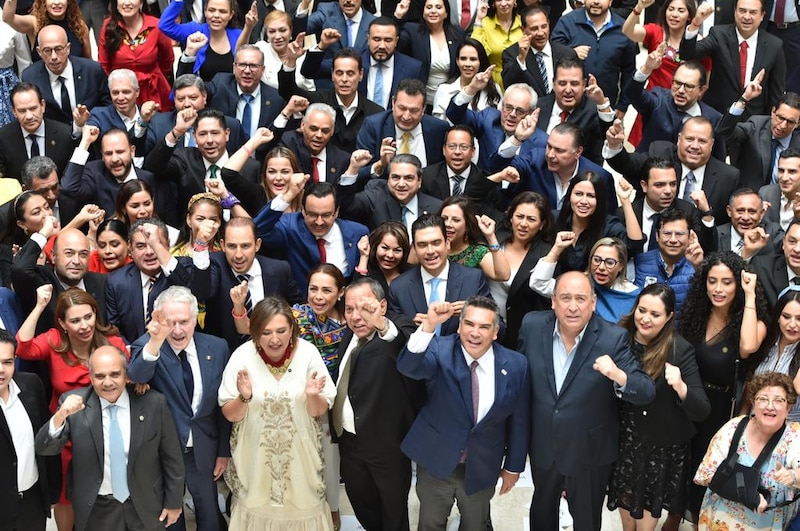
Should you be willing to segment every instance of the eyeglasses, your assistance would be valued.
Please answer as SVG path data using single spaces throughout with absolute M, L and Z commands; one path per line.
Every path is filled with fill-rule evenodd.
M 772 398 L 762 395 L 754 397 L 754 400 L 757 405 L 762 408 L 767 408 L 771 403 L 775 409 L 783 409 L 787 404 L 787 399 L 783 397 L 772 397 Z
M 686 83 L 687 82 L 683 82 L 673 79 L 672 82 L 672 86 L 676 89 L 680 89 L 682 86 L 686 91 L 693 90 L 699 87 L 698 86 L 698 85 Z
M 249 63 L 238 63 L 238 62 L 234 64 L 238 68 L 242 70 L 248 70 L 254 71 L 259 69 L 263 67 L 264 66 L 263 64 Z
M 601 263 L 605 265 L 607 269 L 611 269 L 615 267 L 620 261 L 612 258 L 604 258 L 598 255 L 593 255 L 591 258 L 592 263 L 596 266 L 599 266 Z
M 311 212 L 307 211 L 303 211 L 304 218 L 314 221 L 320 218 L 326 222 L 333 220 L 336 214 L 335 212 L 319 213 Z
M 474 146 L 467 144 L 461 144 L 449 143 L 444 146 L 448 149 L 448 150 L 465 152 L 470 150 Z
M 526 109 L 521 108 L 512 106 L 504 103 L 503 107 L 503 111 L 509 114 L 513 114 L 517 116 L 523 116 L 528 115 L 530 111 Z
M 40 55 L 49 56 L 54 52 L 59 55 L 63 53 L 67 48 L 68 45 L 58 45 L 60 46 L 51 47 L 39 48 Z
M 676 231 L 660 230 L 659 232 L 664 239 L 669 240 L 673 238 L 680 240 L 684 239 L 689 235 L 688 231 Z
M 800 122 L 796 120 L 793 120 L 782 115 L 776 112 L 773 113 L 778 122 L 786 122 L 786 124 L 792 127 L 796 127 Z

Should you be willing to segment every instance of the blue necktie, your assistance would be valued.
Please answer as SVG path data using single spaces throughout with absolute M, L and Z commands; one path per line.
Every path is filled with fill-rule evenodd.
M 779 156 L 782 150 L 782 145 L 778 139 L 772 139 L 772 153 L 770 169 L 771 173 L 771 183 L 778 183 L 778 164 Z
M 428 302 L 429 306 L 435 302 L 441 301 L 440 300 L 438 289 L 441 280 L 440 278 L 435 277 L 430 279 L 430 294 Z M 436 327 L 435 331 L 435 335 L 441 335 L 441 324 Z
M 243 92 L 242 97 L 245 101 L 243 110 L 241 123 L 247 137 L 250 138 L 252 135 L 252 112 L 251 103 L 254 99 L 253 95 L 244 93 Z
M 122 433 L 117 418 L 118 406 L 113 404 L 108 406 L 108 411 L 110 420 L 109 425 L 109 443 L 112 491 L 115 499 L 122 504 L 129 496 L 129 492 L 127 480 L 127 462 Z
M 686 175 L 686 182 L 683 197 L 683 199 L 692 203 L 693 203 L 691 196 L 695 189 L 696 185 L 696 178 L 693 172 L 689 171 Z
M 348 46 L 352 48 L 355 44 L 356 37 L 354 33 L 354 29 L 355 21 L 348 18 L 346 21 L 348 33 Z
M 374 101 L 382 107 L 386 108 L 383 95 L 384 91 L 383 84 L 383 63 L 377 61 L 376 65 L 376 73 L 374 87 Z

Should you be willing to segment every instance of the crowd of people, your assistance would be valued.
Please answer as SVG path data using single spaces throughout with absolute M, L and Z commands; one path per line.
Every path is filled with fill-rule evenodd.
M 185 492 L 199 531 L 339 530 L 341 481 L 359 523 L 367 530 L 409 530 L 409 492 L 415 468 L 419 530 L 444 530 L 455 503 L 463 531 L 492 529 L 491 500 L 512 490 L 527 464 L 533 477 L 530 528 L 557 531 L 568 516 L 575 531 L 600 530 L 603 506 L 618 513 L 624 531 L 676 530 L 684 519 L 703 529 L 800 530 L 800 404 L 800 8 L 795 2 L 662 0 L 542 0 L 222 0 L 194 1 L 5 0 L 0 33 L 0 503 L 6 511 L 0 529 L 44 531 L 51 509 L 58 531 L 186 528 Z M 219 504 L 219 481 L 231 497 Z

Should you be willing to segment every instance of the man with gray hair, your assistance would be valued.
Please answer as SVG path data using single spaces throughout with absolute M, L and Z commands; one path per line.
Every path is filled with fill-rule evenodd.
M 62 194 L 59 182 L 59 169 L 51 158 L 44 156 L 39 156 L 29 159 L 22 167 L 21 183 L 23 190 L 30 190 L 41 194 L 46 199 L 52 210 L 55 217 L 62 227 L 67 225 L 76 215 L 80 210 L 80 205 L 76 202 Z
M 227 344 L 223 339 L 196 331 L 198 308 L 197 299 L 187 287 L 170 286 L 156 298 L 153 308 L 152 320 L 147 326 L 147 332 L 132 344 L 130 365 L 128 371 L 129 378 L 135 383 L 149 383 L 151 387 L 165 395 L 176 427 L 183 454 L 187 486 L 193 498 L 198 531 L 216 531 L 221 530 L 215 481 L 219 479 L 225 470 L 230 456 L 230 438 L 231 424 L 223 416 L 217 401 L 217 390 L 221 383 L 222 374 L 230 355 Z M 174 527 L 180 531 L 185 529 L 184 518 L 180 518 Z

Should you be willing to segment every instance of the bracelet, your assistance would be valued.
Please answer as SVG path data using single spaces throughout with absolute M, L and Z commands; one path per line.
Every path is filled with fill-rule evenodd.
M 291 116 L 286 116 L 282 110 L 280 114 L 284 119 L 288 120 L 287 121 L 291 119 Z
M 641 11 L 640 11 L 635 8 L 631 11 L 638 17 L 641 15 Z
M 231 312 L 232 317 L 235 319 L 243 319 L 247 317 L 247 313 L 246 310 L 241 313 L 243 314 L 237 314 L 235 313 L 235 309 L 232 309 Z
M 223 209 L 232 209 L 235 205 L 240 204 L 240 201 L 232 194 L 229 191 L 225 198 L 220 201 L 220 203 Z
M 177 135 L 175 132 L 175 128 L 173 128 L 170 132 L 175 140 L 177 141 L 184 135 Z
M 738 99 L 738 102 L 740 102 L 745 105 L 747 105 L 749 102 L 749 100 L 745 99 L 743 96 Z
M 209 242 L 204 242 L 200 240 L 196 239 L 195 238 L 194 245 L 195 247 L 208 248 L 210 244 Z
M 524 143 L 524 140 L 518 138 L 518 137 L 515 132 L 515 134 L 513 136 L 514 139 L 521 144 Z
M 238 398 L 242 403 L 249 403 L 252 399 L 252 394 L 250 398 L 245 399 L 244 397 L 240 392 Z
M 493 245 L 489 245 L 489 248 L 490 252 L 498 252 L 501 248 L 502 247 L 498 244 L 491 244 Z
M 248 157 L 252 157 L 253 155 L 253 150 L 250 149 L 247 145 L 243 145 L 242 148 L 248 155 Z

